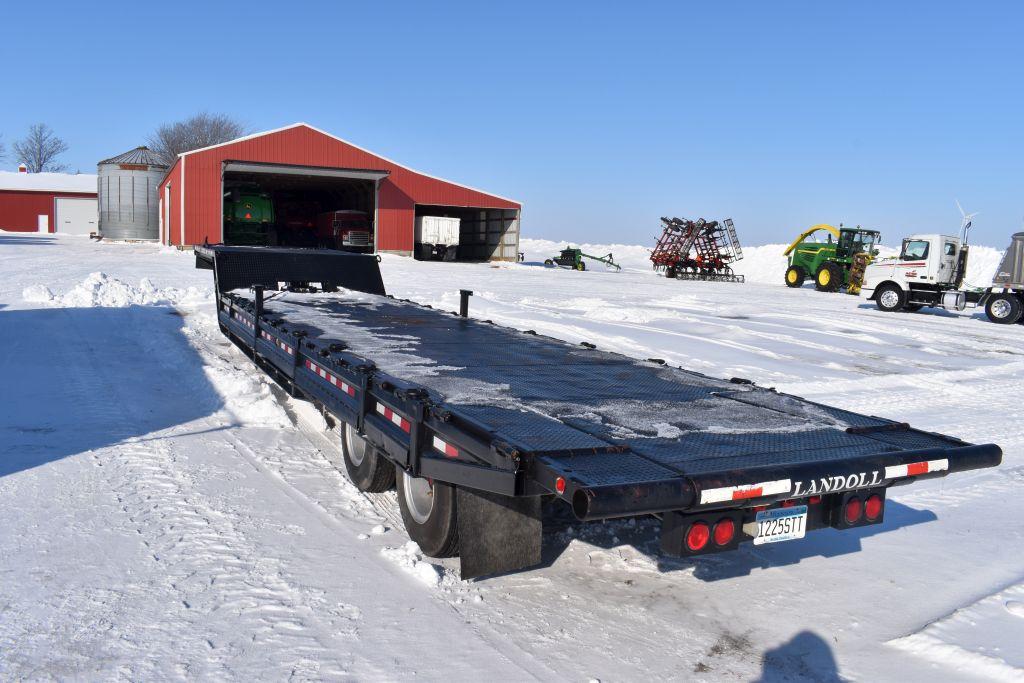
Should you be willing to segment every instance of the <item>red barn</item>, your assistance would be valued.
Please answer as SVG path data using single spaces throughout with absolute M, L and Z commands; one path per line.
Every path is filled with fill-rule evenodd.
M 344 210 L 367 212 L 372 223 L 377 251 L 413 255 L 417 216 L 447 216 L 460 218 L 459 260 L 515 260 L 518 249 L 521 204 L 512 200 L 417 172 L 308 125 L 299 123 L 287 127 L 252 135 L 180 155 L 159 185 L 161 241 L 174 246 L 225 242 L 224 197 L 238 187 L 273 198 L 276 221 L 311 225 L 317 212 Z
M 0 172 L 0 230 L 23 232 L 87 234 L 97 231 L 97 176 L 84 174 L 7 172 Z

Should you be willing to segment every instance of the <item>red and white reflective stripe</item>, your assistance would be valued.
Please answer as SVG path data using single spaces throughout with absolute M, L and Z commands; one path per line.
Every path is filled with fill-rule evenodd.
M 305 363 L 306 367 L 319 376 L 349 395 L 354 397 L 356 393 L 356 389 L 323 368 L 306 359 Z
M 255 329 L 254 324 L 245 318 L 238 314 L 233 314 L 234 319 L 251 329 Z
M 949 466 L 947 458 L 938 460 L 926 461 L 893 466 L 887 466 L 885 469 L 885 479 L 891 479 L 900 478 L 948 470 Z
M 455 458 L 459 456 L 459 452 L 456 447 L 444 441 L 435 435 L 433 438 L 433 447 L 447 457 Z
M 378 402 L 376 405 L 376 411 L 392 422 L 406 432 L 411 432 L 411 426 L 410 422 L 406 420 L 389 408 Z
M 895 265 L 902 267 L 922 267 L 928 264 L 923 261 L 922 262 L 904 263 L 899 263 Z
M 792 487 L 790 478 L 746 485 L 725 487 L 701 490 L 700 504 L 706 504 L 719 503 L 789 493 Z
M 265 339 L 269 341 L 283 350 L 290 355 L 294 355 L 294 348 L 287 344 L 283 342 L 278 340 L 266 332 L 261 332 L 261 336 Z

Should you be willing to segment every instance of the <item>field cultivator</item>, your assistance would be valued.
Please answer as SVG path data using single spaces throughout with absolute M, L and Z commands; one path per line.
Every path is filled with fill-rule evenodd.
M 664 272 L 666 277 L 685 280 L 744 282 L 744 276 L 733 273 L 732 264 L 743 258 L 742 250 L 732 219 L 721 221 L 707 221 L 702 218 L 693 221 L 685 219 L 661 217 L 663 232 L 650 256 L 655 271 Z

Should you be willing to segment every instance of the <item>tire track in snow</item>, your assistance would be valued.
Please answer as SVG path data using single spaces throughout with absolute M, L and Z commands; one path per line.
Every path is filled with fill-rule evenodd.
M 176 661 L 182 672 L 201 676 L 256 677 L 275 671 L 278 675 L 343 676 L 352 660 L 343 655 L 352 645 L 324 635 L 334 630 L 315 616 L 319 612 L 330 615 L 330 610 L 287 578 L 281 559 L 252 544 L 237 525 L 256 512 L 240 502 L 230 506 L 213 507 L 197 487 L 199 480 L 189 464 L 175 453 L 173 437 L 184 429 L 176 428 L 167 433 L 133 439 L 94 455 L 105 461 L 104 470 L 119 504 L 161 576 L 159 583 L 129 586 L 143 604 L 152 599 L 146 595 L 154 590 L 161 595 L 160 604 L 168 609 L 159 628 L 165 635 L 157 640 L 176 648 L 170 661 Z M 83 345 L 64 366 L 74 368 L 72 378 L 93 422 L 115 427 L 117 436 L 130 435 L 133 425 L 145 424 L 146 415 L 140 414 L 133 396 L 124 392 L 124 383 L 111 380 L 110 367 L 98 367 L 94 359 L 103 357 L 83 329 L 78 332 Z M 169 652 L 147 652 L 137 674 L 158 674 Z M 355 614 L 342 608 L 334 617 L 352 622 L 350 636 L 356 637 Z M 185 429 L 217 426 L 208 420 L 187 425 Z M 146 620 L 130 618 L 130 624 Z M 263 651 L 262 659 L 252 657 Z

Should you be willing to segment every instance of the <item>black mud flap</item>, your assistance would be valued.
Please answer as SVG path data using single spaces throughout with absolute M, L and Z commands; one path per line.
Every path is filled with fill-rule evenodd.
M 463 580 L 513 571 L 539 564 L 541 560 L 542 522 L 540 497 L 511 497 L 459 487 L 457 503 L 461 572 Z

